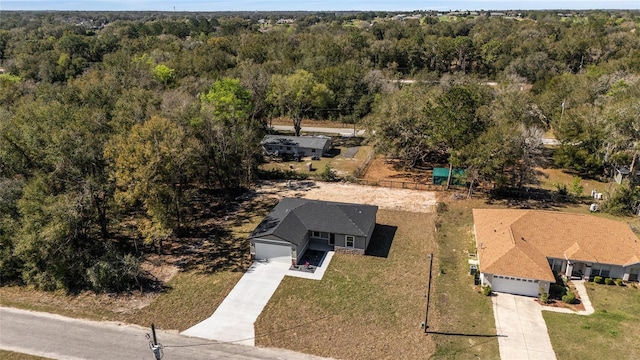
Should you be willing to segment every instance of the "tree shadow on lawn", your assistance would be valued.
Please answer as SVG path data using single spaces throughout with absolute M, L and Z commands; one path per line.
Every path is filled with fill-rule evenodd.
M 372 236 L 371 241 L 365 253 L 367 255 L 371 256 L 387 258 L 389 254 L 391 246 L 397 230 L 397 226 L 385 225 L 376 223 Z
M 183 227 L 178 235 L 167 241 L 162 251 L 163 258 L 167 263 L 175 266 L 182 271 L 194 271 L 206 274 L 222 271 L 244 271 L 250 266 L 249 245 L 247 239 L 236 237 L 225 225 L 231 217 L 235 217 L 240 211 L 241 205 L 228 196 L 220 196 L 216 194 L 206 194 L 200 193 L 201 200 L 193 203 L 187 216 L 187 225 Z
M 249 245 L 247 240 L 234 237 L 229 231 L 218 229 L 220 230 L 212 232 L 206 237 L 184 237 L 175 239 L 167 248 L 164 253 L 167 262 L 177 267 L 182 271 L 194 271 L 206 274 L 209 274 L 220 271 L 244 271 L 250 266 Z
M 579 205 L 579 201 L 574 201 L 567 195 L 559 195 L 554 191 L 545 189 L 533 188 L 526 189 L 499 189 L 488 193 L 489 196 L 486 203 L 491 204 L 501 203 L 510 208 L 525 209 L 550 210 L 556 210 L 559 208 L 564 208 Z

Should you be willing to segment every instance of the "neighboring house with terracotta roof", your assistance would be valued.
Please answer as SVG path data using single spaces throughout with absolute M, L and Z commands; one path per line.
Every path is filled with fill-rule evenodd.
M 253 259 L 284 262 L 296 265 L 303 255 L 306 249 L 331 250 L 364 254 L 369 244 L 376 223 L 377 206 L 358 204 L 333 202 L 285 197 L 276 206 L 263 220 L 249 236 L 251 253 Z
M 555 282 L 553 271 L 561 275 L 589 279 L 595 276 L 618 278 L 628 281 L 638 281 L 640 269 L 640 240 L 626 223 L 589 215 L 563 213 L 548 211 L 501 209 L 473 209 L 475 238 L 482 285 L 491 285 L 493 291 L 533 296 L 538 296 L 540 287 L 548 293 L 550 284 Z

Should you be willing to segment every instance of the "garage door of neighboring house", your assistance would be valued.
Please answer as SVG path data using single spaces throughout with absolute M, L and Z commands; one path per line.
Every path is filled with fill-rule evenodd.
M 534 280 L 522 279 L 504 276 L 494 275 L 491 283 L 493 291 L 500 292 L 529 296 L 537 297 L 539 293 L 539 282 Z
M 274 261 L 287 263 L 291 263 L 291 245 L 282 245 L 276 244 L 255 242 L 256 259 Z

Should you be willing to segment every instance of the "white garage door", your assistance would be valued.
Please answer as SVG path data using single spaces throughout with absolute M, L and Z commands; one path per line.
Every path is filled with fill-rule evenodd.
M 255 242 L 256 259 L 263 260 L 275 261 L 280 262 L 291 263 L 291 246 L 287 245 L 282 245 L 266 243 Z
M 491 283 L 493 291 L 500 292 L 529 296 L 537 297 L 539 292 L 539 282 L 533 280 L 527 279 L 522 279 L 510 277 L 506 277 L 494 275 Z

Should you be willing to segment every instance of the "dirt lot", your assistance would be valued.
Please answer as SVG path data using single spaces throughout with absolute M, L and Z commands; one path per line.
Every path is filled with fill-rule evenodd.
M 265 181 L 244 196 L 251 198 L 263 196 L 275 198 L 290 197 L 300 197 L 310 199 L 331 201 L 360 203 L 378 206 L 383 209 L 428 213 L 433 212 L 436 204 L 436 196 L 435 192 L 403 189 L 396 189 L 340 183 L 330 183 L 314 181 Z
M 368 181 L 379 181 L 383 179 L 388 179 L 408 181 L 423 182 L 429 184 L 431 183 L 432 170 L 424 171 L 416 171 L 410 172 L 395 168 L 394 163 L 383 158 L 379 157 L 372 160 L 363 178 Z

